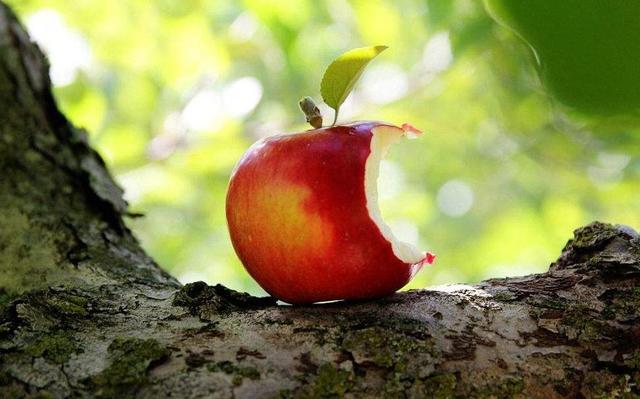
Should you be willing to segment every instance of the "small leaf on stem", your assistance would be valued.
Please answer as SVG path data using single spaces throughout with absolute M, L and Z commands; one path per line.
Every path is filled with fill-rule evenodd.
M 335 110 L 334 120 L 332 126 L 336 123 L 340 107 L 350 93 L 368 63 L 388 47 L 380 45 L 377 46 L 358 48 L 345 52 L 331 63 L 327 69 L 321 82 L 321 94 L 325 103 Z

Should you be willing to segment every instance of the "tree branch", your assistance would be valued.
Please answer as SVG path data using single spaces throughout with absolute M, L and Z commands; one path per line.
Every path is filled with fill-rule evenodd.
M 0 1 L 0 168 L 3 172 L 0 181 L 0 241 L 3 249 L 0 261 L 0 280 L 6 291 L 17 292 L 56 285 L 120 283 L 135 280 L 146 284 L 151 282 L 176 286 L 176 281 L 160 269 L 144 253 L 123 223 L 122 215 L 126 214 L 126 206 L 120 189 L 114 182 L 99 155 L 88 146 L 85 132 L 72 126 L 58 110 L 51 92 L 47 61 L 36 45 L 32 43 L 10 9 Z

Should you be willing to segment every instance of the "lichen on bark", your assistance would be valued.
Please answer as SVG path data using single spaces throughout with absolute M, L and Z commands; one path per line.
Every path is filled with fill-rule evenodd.
M 166 347 L 154 339 L 126 338 L 117 338 L 112 341 L 107 350 L 110 363 L 106 368 L 99 373 L 90 377 L 89 382 L 94 393 L 99 397 L 117 397 L 121 398 L 130 397 L 134 398 L 137 389 L 149 382 L 147 371 L 152 365 L 160 363 L 168 357 L 170 353 Z

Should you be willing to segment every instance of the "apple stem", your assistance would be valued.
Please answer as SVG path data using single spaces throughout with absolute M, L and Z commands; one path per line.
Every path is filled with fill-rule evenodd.
M 331 125 L 332 126 L 334 126 L 336 124 L 338 117 L 339 112 L 339 108 L 336 108 L 334 114 L 334 119 Z
M 306 120 L 310 125 L 316 129 L 322 127 L 322 116 L 320 111 L 311 97 L 305 97 L 299 101 L 299 105 L 302 111 L 306 115 Z

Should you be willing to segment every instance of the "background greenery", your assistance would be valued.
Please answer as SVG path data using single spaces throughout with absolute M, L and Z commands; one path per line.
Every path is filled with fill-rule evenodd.
M 469 0 L 351 0 L 192 0 L 12 0 L 8 3 L 21 15 L 31 33 L 49 55 L 57 99 L 66 114 L 77 124 L 88 128 L 92 144 L 103 155 L 125 191 L 133 212 L 145 213 L 145 217 L 127 221 L 148 251 L 165 267 L 184 282 L 202 279 L 259 294 L 260 290 L 244 271 L 230 245 L 224 217 L 224 199 L 229 173 L 245 149 L 259 137 L 307 128 L 296 101 L 306 94 L 318 99 L 321 74 L 330 61 L 344 50 L 365 45 L 384 44 L 391 46 L 369 68 L 341 111 L 341 119 L 380 119 L 398 123 L 409 122 L 427 132 L 421 139 L 396 145 L 382 169 L 381 205 L 386 218 L 399 235 L 439 255 L 436 264 L 421 271 L 409 288 L 448 282 L 473 282 L 485 278 L 544 271 L 560 252 L 572 229 L 595 219 L 638 226 L 640 166 L 637 122 L 580 115 L 555 101 L 540 82 L 531 50 L 512 33 L 492 20 L 480 2 Z M 325 120 L 332 114 L 324 108 Z

